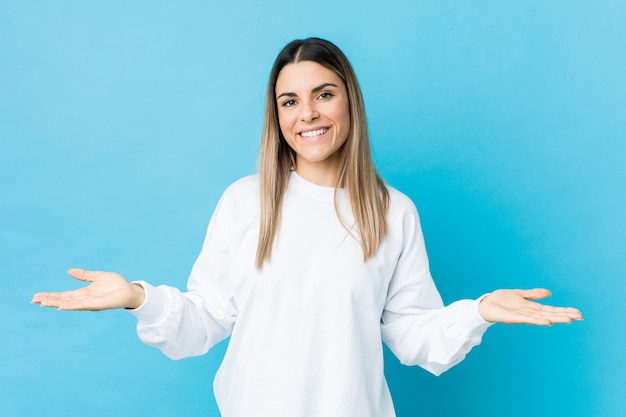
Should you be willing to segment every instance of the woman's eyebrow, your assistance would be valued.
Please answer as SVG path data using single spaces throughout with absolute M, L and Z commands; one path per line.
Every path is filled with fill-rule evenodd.
M 312 89 L 312 92 L 315 93 L 320 91 L 328 87 L 333 87 L 337 88 L 339 87 L 335 84 L 331 83 L 324 83 Z
M 337 88 L 339 87 L 335 84 L 331 83 L 323 83 L 318 86 L 314 87 L 310 92 L 314 93 L 318 92 L 328 87 L 333 87 Z M 287 97 L 296 97 L 297 95 L 296 93 L 290 92 L 286 92 L 277 96 L 276 99 L 277 100 L 282 97 L 286 96 Z
M 285 92 L 287 93 L 283 93 L 277 96 L 276 99 L 277 100 L 284 96 L 291 97 L 296 97 L 297 95 L 297 94 L 290 92 Z

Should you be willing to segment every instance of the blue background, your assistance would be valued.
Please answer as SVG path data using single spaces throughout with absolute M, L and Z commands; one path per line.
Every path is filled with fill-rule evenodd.
M 0 308 L 0 415 L 5 416 L 218 416 L 212 393 L 212 380 L 226 345 L 221 344 L 205 356 L 175 362 L 137 341 L 134 318 L 124 311 L 67 313 L 29 305 L 33 292 L 77 287 L 64 271 L 71 266 L 118 271 L 129 278 L 183 287 L 217 199 L 229 182 L 255 171 L 266 81 L 275 55 L 291 39 L 315 35 L 331 39 L 346 52 L 356 69 L 364 91 L 376 161 L 387 182 L 411 196 L 420 211 L 434 275 L 446 302 L 477 296 L 494 288 L 546 286 L 554 292 L 550 303 L 580 307 L 586 320 L 568 327 L 493 326 L 465 361 L 437 379 L 419 368 L 404 368 L 387 352 L 387 373 L 399 416 L 589 416 L 620 417 L 626 415 L 626 355 L 623 348 L 626 253 L 626 7 L 623 1 L 528 1 L 524 2 L 370 1 L 266 2 L 154 1 L 0 1 L 0 291 L 4 295 Z

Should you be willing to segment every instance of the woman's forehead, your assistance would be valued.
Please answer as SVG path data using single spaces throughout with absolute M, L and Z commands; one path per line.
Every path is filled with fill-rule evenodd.
M 343 86 L 343 82 L 339 76 L 333 71 L 316 62 L 310 61 L 299 61 L 301 62 L 288 64 L 283 67 L 278 75 L 275 88 L 275 92 L 279 94 L 288 91 L 302 90 L 307 91 L 320 85 L 326 83 L 333 84 L 339 87 Z

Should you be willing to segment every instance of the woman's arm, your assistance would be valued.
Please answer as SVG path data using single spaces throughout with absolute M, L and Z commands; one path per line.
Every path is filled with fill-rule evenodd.
M 460 300 L 445 307 L 430 274 L 426 251 L 418 214 L 413 205 L 406 200 L 407 207 L 404 211 L 402 225 L 395 228 L 401 230 L 402 250 L 389 286 L 381 326 L 383 340 L 403 364 L 420 366 L 437 375 L 443 372 L 462 360 L 470 350 L 481 342 L 482 336 L 492 323 L 512 323 L 542 325 L 550 325 L 554 323 L 570 323 L 583 318 L 576 308 L 546 306 L 533 301 L 549 296 L 550 292 L 544 289 L 522 290 L 497 290 L 476 300 Z

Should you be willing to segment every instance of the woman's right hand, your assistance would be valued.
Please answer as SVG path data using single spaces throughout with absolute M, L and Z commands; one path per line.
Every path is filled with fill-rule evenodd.
M 83 269 L 73 268 L 68 270 L 68 274 L 75 279 L 91 283 L 85 287 L 70 291 L 60 292 L 42 292 L 35 294 L 31 302 L 35 304 L 39 304 L 43 307 L 54 307 L 60 310 L 91 310 L 95 311 L 120 308 L 134 309 L 142 305 L 145 299 L 145 292 L 143 287 L 129 282 L 119 274 L 111 272 L 89 271 Z

